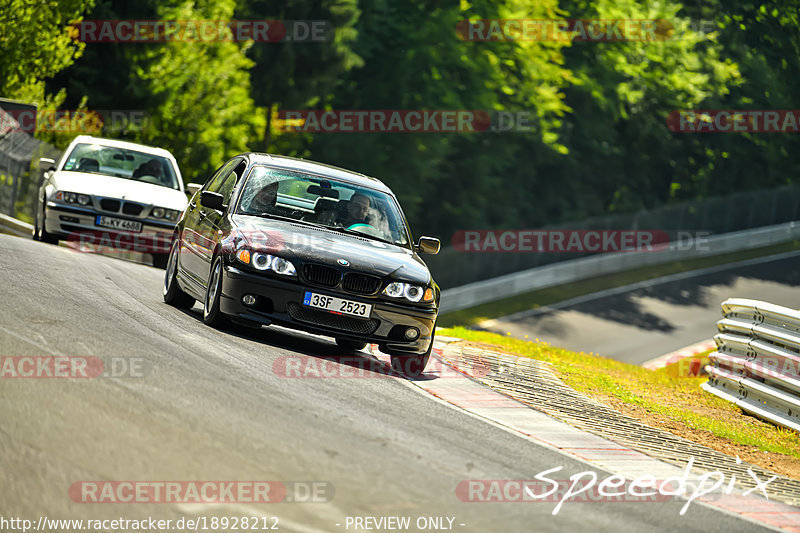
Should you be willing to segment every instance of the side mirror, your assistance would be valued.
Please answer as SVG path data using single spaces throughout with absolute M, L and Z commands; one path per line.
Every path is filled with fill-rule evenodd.
M 435 238 L 422 236 L 419 240 L 417 247 L 418 252 L 433 255 L 438 254 L 441 245 L 440 240 Z
M 210 208 L 215 210 L 222 211 L 225 207 L 223 202 L 224 200 L 222 195 L 218 193 L 207 191 L 202 191 L 200 200 L 200 204 L 204 207 Z
M 55 163 L 54 159 L 48 158 L 40 158 L 39 162 L 39 166 L 40 170 L 44 172 L 52 170 L 55 170 Z
M 202 188 L 202 184 L 194 183 L 188 183 L 190 184 L 186 184 L 185 189 L 187 196 L 192 197 Z

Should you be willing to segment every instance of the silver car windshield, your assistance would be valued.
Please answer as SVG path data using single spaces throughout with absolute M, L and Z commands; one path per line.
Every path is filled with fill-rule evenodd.
M 285 218 L 303 222 L 308 222 L 404 246 L 409 244 L 409 235 L 404 218 L 393 197 L 382 192 L 329 178 L 283 169 L 255 165 L 250 173 L 240 196 L 237 213 Z
M 179 189 L 177 177 L 171 161 L 164 157 L 138 151 L 96 144 L 82 143 L 76 145 L 70 153 L 62 170 L 68 171 L 93 173 L 134 180 L 175 189 Z

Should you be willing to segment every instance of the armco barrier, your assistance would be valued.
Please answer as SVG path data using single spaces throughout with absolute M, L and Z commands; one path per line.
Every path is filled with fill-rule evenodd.
M 718 349 L 709 356 L 712 364 L 705 366 L 711 379 L 702 385 L 703 389 L 735 404 L 747 412 L 781 426 L 800 431 L 800 311 L 755 300 L 732 298 L 722 303 L 723 319 L 716 324 L 720 332 L 715 338 Z
M 31 237 L 33 233 L 33 227 L 32 225 L 9 216 L 4 214 L 0 213 L 0 233 L 8 233 L 19 236 L 27 237 Z
M 698 246 L 683 250 L 677 243 L 658 251 L 608 253 L 556 263 L 461 286 L 442 291 L 441 312 L 448 313 L 536 290 L 636 268 L 670 262 L 710 256 L 762 247 L 800 239 L 800 223 L 790 222 L 755 229 L 710 236 Z

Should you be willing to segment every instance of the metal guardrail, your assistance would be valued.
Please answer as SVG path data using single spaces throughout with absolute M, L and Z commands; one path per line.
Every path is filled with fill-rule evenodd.
M 781 426 L 800 432 L 800 311 L 756 300 L 733 298 L 721 303 L 723 318 L 716 324 L 720 333 L 715 336 L 718 349 L 709 356 L 712 364 L 705 366 L 711 379 L 702 385 L 703 389 L 719 397 L 734 403 L 744 411 Z
M 774 245 L 800 239 L 800 223 L 789 222 L 781 224 L 710 236 L 706 240 L 704 245 L 683 249 L 676 242 L 658 251 L 638 251 L 619 253 L 606 253 L 561 262 L 443 290 L 441 300 L 441 312 L 448 313 L 515 296 L 532 291 L 632 269 L 672 262 L 711 256 Z
M 9 216 L 4 214 L 0 213 L 0 233 L 7 233 L 23 237 L 31 237 L 33 233 L 33 227 L 32 225 Z

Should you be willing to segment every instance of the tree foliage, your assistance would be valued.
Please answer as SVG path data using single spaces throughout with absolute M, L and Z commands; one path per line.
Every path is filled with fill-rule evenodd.
M 43 0 L 5 0 L 0 7 L 0 48 L 3 52 L 0 56 L 0 95 L 40 105 L 45 103 L 44 81 L 67 67 L 81 54 L 84 44 L 74 39 L 74 31 L 68 24 L 80 20 L 81 15 L 92 6 L 94 0 L 65 0 L 56 2 Z
M 666 119 L 672 111 L 694 109 L 793 109 L 800 90 L 794 80 L 800 65 L 800 0 L 777 1 L 667 0 L 301 0 L 286 2 L 255 0 L 142 1 L 100 0 L 90 10 L 90 0 L 29 4 L 10 0 L 0 11 L 4 55 L 0 60 L 2 93 L 41 103 L 46 98 L 42 80 L 47 79 L 50 98 L 68 92 L 64 105 L 106 109 L 145 109 L 153 119 L 147 130 L 126 132 L 127 137 L 165 146 L 176 154 L 188 179 L 199 179 L 239 150 L 256 149 L 312 158 L 378 176 L 397 192 L 414 228 L 446 239 L 455 229 L 532 227 L 611 213 L 633 212 L 687 199 L 796 182 L 800 157 L 792 133 L 682 133 L 669 130 Z M 84 46 L 69 39 L 63 25 L 82 16 L 97 19 L 249 19 L 326 21 L 331 31 L 325 42 L 100 43 Z M 532 119 L 532 128 L 506 131 L 431 133 L 301 133 L 280 131 L 272 121 L 278 109 L 350 110 L 479 110 L 489 113 L 523 113 Z M 523 40 L 469 41 L 457 29 L 467 19 L 562 19 L 657 20 L 659 39 L 598 42 Z M 42 37 L 35 42 L 24 37 L 35 32 Z

